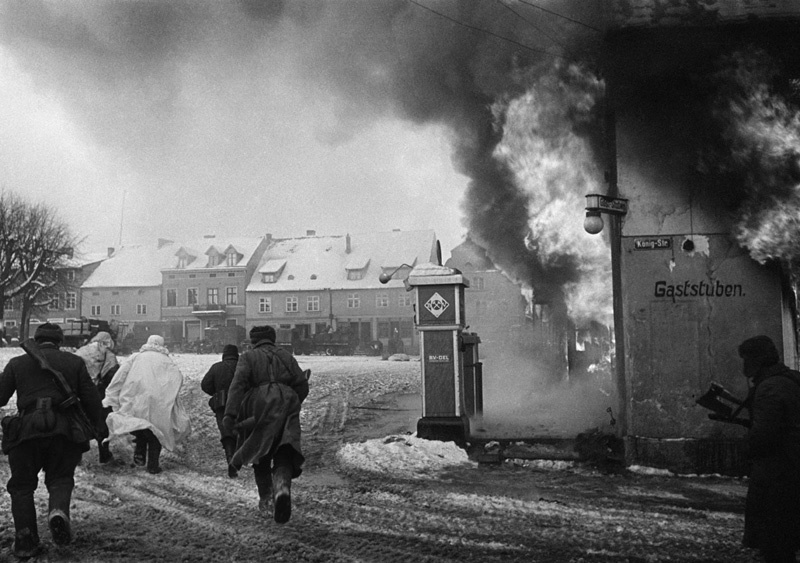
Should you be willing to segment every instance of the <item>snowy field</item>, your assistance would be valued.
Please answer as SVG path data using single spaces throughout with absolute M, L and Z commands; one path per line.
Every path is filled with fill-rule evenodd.
M 645 469 L 609 475 L 575 463 L 510 461 L 498 466 L 475 464 L 454 444 L 418 439 L 408 427 L 419 414 L 420 361 L 391 362 L 372 357 L 299 356 L 301 366 L 312 370 L 311 391 L 302 412 L 305 471 L 293 484 L 293 516 L 283 527 L 259 515 L 251 472 L 245 468 L 237 479 L 228 479 L 215 423 L 198 382 L 218 356 L 178 354 L 173 355 L 186 379 L 181 396 L 194 425 L 191 437 L 174 451 L 162 454 L 163 473 L 155 476 L 132 464 L 132 446 L 125 440 L 112 442 L 113 463 L 100 466 L 95 445 L 77 470 L 71 513 L 76 536 L 71 546 L 57 547 L 51 542 L 44 518 L 47 508 L 46 489 L 40 485 L 35 498 L 45 553 L 33 561 L 97 563 L 186 562 L 387 563 L 584 563 L 637 562 L 754 563 L 758 557 L 740 546 L 746 481 L 716 477 L 678 477 Z M 0 509 L 0 561 L 12 561 L 13 530 L 7 494 L 1 494 Z M 0 349 L 0 365 L 21 352 L 17 349 Z M 0 457 L 0 483 L 9 477 L 6 457 Z
M 343 423 L 352 414 L 354 403 L 364 402 L 388 393 L 412 394 L 419 392 L 420 376 L 419 358 L 407 357 L 405 361 L 382 360 L 378 357 L 297 356 L 302 369 L 311 369 L 311 392 L 301 415 L 304 431 L 313 433 L 316 422 L 317 406 L 327 397 L 339 394 L 350 411 L 338 413 Z M 396 473 L 408 477 L 434 476 L 439 470 L 470 463 L 464 450 L 452 444 L 419 439 L 411 435 L 372 439 L 346 445 L 336 454 L 341 465 Z M 184 376 L 184 387 L 181 393 L 181 398 L 193 422 L 192 443 L 213 443 L 216 436 L 216 428 L 205 401 L 206 397 L 199 389 L 200 381 L 213 363 L 221 360 L 217 354 L 171 354 Z M 24 353 L 20 348 L 2 348 L 0 352 L 0 369 L 12 357 Z M 15 412 L 15 396 L 1 411 L 3 415 Z M 172 458 L 175 454 L 165 453 L 165 458 Z M 122 363 L 127 357 L 119 357 Z

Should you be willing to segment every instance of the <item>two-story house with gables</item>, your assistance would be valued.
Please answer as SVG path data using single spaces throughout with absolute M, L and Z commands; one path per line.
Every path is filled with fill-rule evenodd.
M 258 237 L 248 237 L 224 239 L 209 235 L 199 240 L 184 242 L 174 248 L 171 259 L 161 271 L 161 319 L 171 325 L 180 324 L 183 340 L 189 343 L 207 339 L 207 329 L 221 327 L 245 326 L 245 289 L 271 239 L 270 235 Z
M 414 352 L 419 348 L 414 329 L 413 292 L 406 291 L 404 281 L 413 265 L 437 261 L 437 241 L 433 230 L 386 232 L 331 236 L 315 236 L 311 230 L 306 237 L 273 240 L 261 259 L 247 287 L 246 314 L 247 329 L 264 324 L 287 328 L 296 328 L 301 337 L 306 338 L 329 329 L 349 328 L 361 344 L 379 340 L 386 346 L 390 337 L 397 331 L 407 351 Z M 383 273 L 391 273 L 400 268 L 386 285 L 381 284 L 378 277 Z
M 161 320 L 162 284 L 162 269 L 172 267 L 179 245 L 166 239 L 159 239 L 157 243 L 123 246 L 113 252 L 107 259 L 103 260 L 81 286 L 82 297 L 81 310 L 82 316 L 106 320 L 117 327 L 119 337 L 123 338 L 137 324 L 157 322 Z
M 57 272 L 58 278 L 57 286 L 49 293 L 51 298 L 47 305 L 40 306 L 31 311 L 29 336 L 33 334 L 33 330 L 40 324 L 47 322 L 57 323 L 65 330 L 69 330 L 72 322 L 78 320 L 81 315 L 82 305 L 82 293 L 80 289 L 85 280 L 95 271 L 102 261 L 109 256 L 105 253 L 77 253 L 64 262 Z M 10 338 L 20 336 L 22 307 L 20 296 L 5 301 L 5 308 L 3 321 L 5 334 Z

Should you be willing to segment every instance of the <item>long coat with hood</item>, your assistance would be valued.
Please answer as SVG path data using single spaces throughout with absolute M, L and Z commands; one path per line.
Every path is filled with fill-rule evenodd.
M 183 383 L 183 376 L 163 345 L 149 342 L 142 346 L 139 353 L 133 354 L 119 369 L 106 390 L 106 395 L 102 405 L 113 408 L 113 412 L 108 415 L 107 422 L 111 436 L 124 436 L 138 430 L 149 429 L 155 434 L 162 446 L 170 451 L 174 450 L 176 444 L 191 433 L 191 425 L 190 420 L 180 400 L 179 393 Z
M 746 500 L 744 545 L 760 549 L 781 545 L 791 549 L 800 549 L 800 374 L 781 363 L 767 367 L 761 367 L 754 379 L 754 388 L 752 392 L 751 423 L 747 438 L 749 456 L 751 460 L 750 481 Z
M 113 351 L 114 342 L 110 334 L 106 332 L 98 332 L 89 343 L 78 349 L 75 354 L 82 358 L 85 363 L 90 376 L 100 392 L 101 398 L 104 397 L 105 390 L 119 366 L 116 356 Z
M 307 376 L 290 353 L 267 339 L 255 344 L 254 348 L 241 354 L 229 392 L 224 417 L 233 417 L 238 423 L 254 416 L 255 423 L 252 429 L 239 434 L 236 451 L 230 463 L 238 468 L 248 464 L 257 464 L 263 456 L 272 456 L 281 446 L 288 446 L 292 449 L 293 477 L 299 476 L 304 459 L 301 448 L 301 429 L 299 416 L 301 405 L 309 391 Z

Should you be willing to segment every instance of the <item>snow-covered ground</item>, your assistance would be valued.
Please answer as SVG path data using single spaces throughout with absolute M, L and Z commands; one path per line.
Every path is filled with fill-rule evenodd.
M 391 362 L 372 357 L 299 356 L 301 366 L 312 370 L 311 391 L 302 411 L 305 470 L 293 486 L 293 516 L 287 525 L 279 526 L 258 516 L 256 491 L 249 470 L 243 470 L 238 479 L 227 479 L 217 429 L 198 382 L 218 356 L 179 354 L 173 355 L 186 379 L 181 397 L 193 422 L 193 435 L 173 452 L 163 453 L 163 473 L 154 477 L 132 464 L 132 448 L 125 439 L 112 443 L 114 463 L 98 465 L 96 447 L 86 454 L 77 472 L 71 512 L 77 539 L 63 549 L 51 544 L 43 517 L 48 503 L 43 485 L 35 492 L 40 530 L 47 551 L 36 560 L 95 562 L 203 561 L 366 562 L 497 563 L 516 562 L 689 562 L 750 563 L 758 560 L 753 553 L 740 547 L 745 481 L 718 477 L 677 477 L 644 468 L 610 476 L 573 462 L 512 460 L 498 466 L 477 464 L 454 444 L 419 439 L 412 433 L 421 408 L 419 360 Z M 11 560 L 13 534 L 7 493 L 0 499 L 0 561 Z M 17 349 L 0 349 L 0 365 L 21 352 Z M 8 479 L 8 468 L 5 456 L 0 457 L 0 484 Z

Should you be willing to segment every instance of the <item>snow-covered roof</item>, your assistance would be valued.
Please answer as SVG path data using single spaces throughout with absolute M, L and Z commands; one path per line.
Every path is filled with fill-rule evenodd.
M 378 279 L 386 264 L 413 264 L 435 260 L 436 237 L 433 230 L 399 231 L 357 234 L 345 236 L 314 236 L 274 240 L 265 252 L 255 273 L 248 284 L 247 291 L 293 291 L 327 289 L 358 289 L 388 287 L 403 287 L 403 279 L 393 279 L 386 284 L 381 284 Z M 274 265 L 285 260 L 285 266 L 276 282 L 262 282 L 262 274 L 278 273 Z M 363 274 L 360 279 L 348 279 L 348 268 L 360 270 Z
M 281 271 L 286 263 L 286 259 L 278 259 L 276 260 L 267 260 L 258 270 L 258 272 L 268 274 L 275 274 Z
M 81 287 L 85 289 L 92 288 L 119 287 L 153 287 L 162 285 L 162 277 L 161 270 L 171 266 L 175 260 L 175 253 L 179 245 L 172 243 L 163 245 L 160 249 L 157 244 L 147 245 L 136 245 L 124 246 L 115 251 L 113 255 L 100 263 L 96 270 L 88 277 Z
M 362 270 L 368 265 L 370 260 L 369 257 L 361 255 L 350 255 L 347 260 L 345 264 L 345 268 L 349 270 Z
M 84 253 L 76 252 L 74 256 L 64 261 L 63 267 L 68 268 L 78 268 L 102 261 L 108 257 L 108 252 L 100 252 Z
M 221 239 L 204 237 L 196 240 L 184 241 L 175 248 L 172 262 L 165 268 L 170 269 L 177 269 L 180 255 L 187 255 L 195 258 L 186 264 L 184 269 L 213 268 L 223 268 L 230 267 L 225 260 L 221 260 L 213 266 L 208 266 L 208 255 L 226 255 L 232 252 L 237 252 L 238 259 L 234 266 L 241 266 L 246 264 L 265 237 L 238 237 Z

